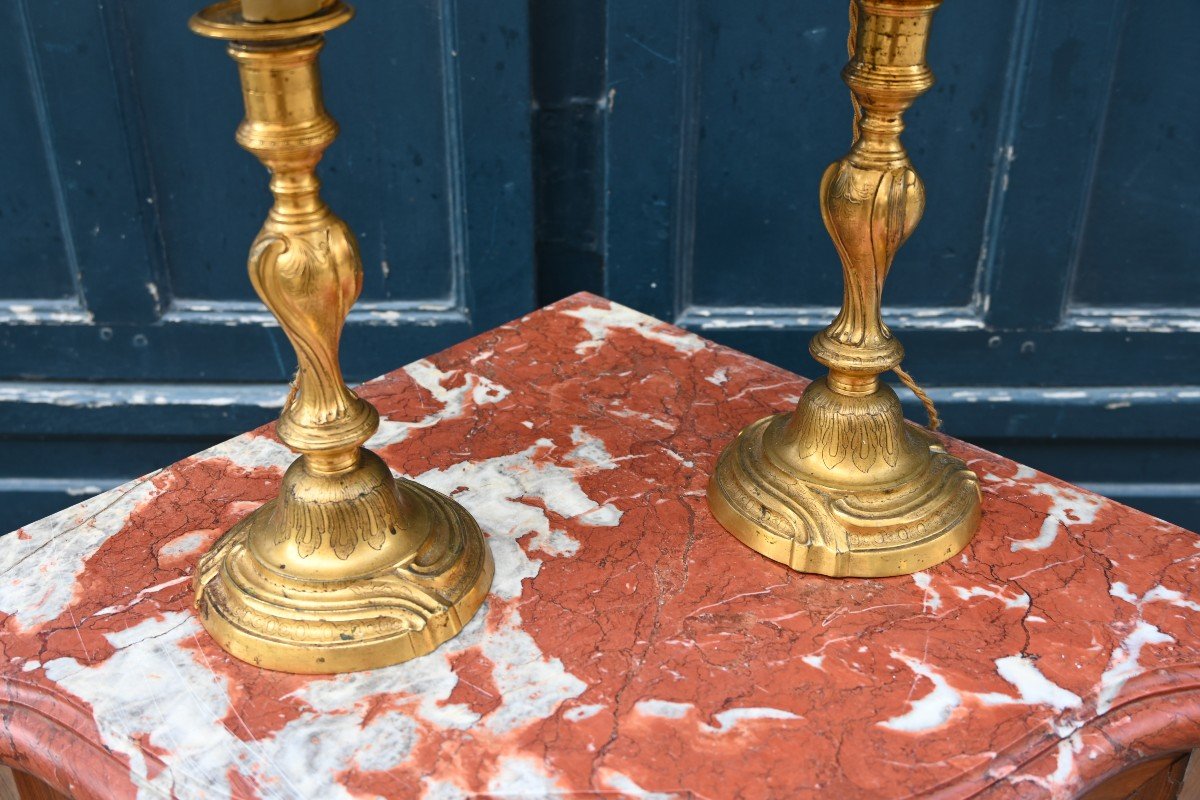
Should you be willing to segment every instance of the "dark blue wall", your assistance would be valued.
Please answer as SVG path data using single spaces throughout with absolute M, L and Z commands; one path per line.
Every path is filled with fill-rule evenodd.
M 344 130 L 323 164 L 327 197 L 361 236 L 367 281 L 343 348 L 352 379 L 376 375 L 581 288 L 595 291 L 803 373 L 816 373 L 805 346 L 839 301 L 840 270 L 819 216 L 815 194 L 821 171 L 849 145 L 848 93 L 839 79 L 847 25 L 844 4 L 770 0 L 360 0 L 358 20 L 331 35 L 323 60 L 329 106 Z M 1013 0 L 951 0 L 935 20 L 930 60 L 940 82 L 910 113 L 906 142 L 929 190 L 926 218 L 899 256 L 884 299 L 909 352 L 908 366 L 939 400 L 949 431 L 1194 528 L 1200 528 L 1200 247 L 1197 243 L 1200 104 L 1187 81 L 1200 70 L 1200 48 L 1167 46 L 1171 32 L 1200 25 L 1200 7 L 1191 0 Z M 293 364 L 286 342 L 250 292 L 243 259 L 268 203 L 263 170 L 231 140 L 240 112 L 234 68 L 216 44 L 188 34 L 184 6 L 147 0 L 11 0 L 0 5 L 0 372 L 0 528 L 8 529 L 271 418 Z

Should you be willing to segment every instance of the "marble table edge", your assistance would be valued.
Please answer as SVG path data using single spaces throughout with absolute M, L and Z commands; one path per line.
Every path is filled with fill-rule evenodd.
M 934 788 L 935 796 L 967 781 L 969 773 L 976 775 L 976 787 L 970 796 L 986 796 L 1005 784 L 1011 775 L 1042 759 L 1054 757 L 1054 751 L 1073 739 L 1096 731 L 1114 752 L 1133 741 L 1140 732 L 1128 726 L 1118 731 L 1117 721 L 1130 718 L 1140 709 L 1169 698 L 1176 709 L 1189 718 L 1200 719 L 1200 669 L 1173 671 L 1174 683 L 1168 688 L 1158 688 L 1141 695 L 1132 690 L 1138 681 L 1131 681 L 1120 701 L 1072 730 L 1057 732 L 1050 740 L 1040 740 L 1041 732 L 1033 731 L 998 756 L 1007 755 L 1013 759 L 1006 764 L 1004 774 L 988 775 L 988 766 L 979 766 Z M 38 716 L 44 724 L 74 738 L 111 761 L 113 768 L 128 774 L 128 766 L 121 755 L 112 752 L 78 729 L 70 720 L 60 719 L 39 708 L 35 697 L 40 697 L 58 707 L 79 707 L 79 700 L 66 693 L 56 695 L 37 685 L 5 676 L 4 696 L 0 697 L 0 704 Z M 19 759 L 5 758 L 12 766 L 33 772 L 61 790 L 94 791 L 98 798 L 108 784 L 102 780 L 90 787 L 80 774 L 61 775 L 52 757 L 34 752 L 24 764 Z M 552 313 L 560 306 L 583 303 L 623 307 L 590 293 L 579 293 L 523 317 L 507 325 L 517 324 L 533 315 Z M 119 496 L 150 480 L 163 470 L 156 470 L 119 486 L 98 497 Z M 1106 772 L 1088 775 L 1086 762 L 1077 777 L 1090 785 L 1127 766 L 1114 762 Z M 491 333 L 486 331 L 455 346 L 469 348 L 471 343 Z M 69 517 L 77 505 L 46 518 Z M 684 335 L 697 335 L 655 319 L 656 324 L 668 326 Z M 775 366 L 738 352 L 743 357 L 777 370 Z M 1177 749 L 1183 750 L 1198 743 L 1181 741 Z M 92 718 L 86 710 L 78 708 L 81 718 Z M 6 727 L 15 720 L 7 713 L 4 723 Z M 710 343 L 714 347 L 737 352 L 718 344 Z M 63 782 L 68 778 L 76 781 L 72 786 Z M 1151 683 L 1146 674 L 1137 679 Z M 202 452 L 191 458 L 203 457 Z M 1105 497 L 1105 502 L 1117 504 Z

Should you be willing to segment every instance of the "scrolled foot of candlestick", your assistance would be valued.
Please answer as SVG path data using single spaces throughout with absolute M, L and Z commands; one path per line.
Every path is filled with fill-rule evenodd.
M 937 438 L 905 422 L 895 393 L 885 385 L 866 397 L 848 398 L 831 390 L 822 378 L 810 385 L 795 412 L 766 417 L 747 427 L 721 454 L 708 488 L 709 505 L 718 521 L 738 539 L 756 551 L 797 570 L 834 576 L 879 577 L 916 572 L 951 558 L 969 542 L 980 521 L 980 497 L 977 477 L 958 459 L 946 453 Z
M 231 655 L 260 667 L 295 673 L 338 673 L 388 665 L 424 655 L 460 632 L 482 604 L 494 575 L 494 562 L 478 525 L 460 505 L 437 492 L 405 479 L 395 480 L 379 457 L 362 449 L 362 465 L 352 473 L 334 478 L 311 472 L 303 458 L 294 463 L 285 476 L 281 493 L 222 536 L 200 562 L 195 583 L 198 610 L 205 628 Z

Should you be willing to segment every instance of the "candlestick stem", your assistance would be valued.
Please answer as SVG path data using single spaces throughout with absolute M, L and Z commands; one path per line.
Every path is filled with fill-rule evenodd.
M 239 70 L 246 111 L 236 139 L 269 169 L 274 203 L 250 253 L 248 268 L 255 291 L 279 321 L 297 354 L 299 369 L 277 425 L 279 440 L 301 455 L 285 472 L 281 493 L 223 535 L 199 563 L 193 584 L 203 626 L 230 654 L 263 667 L 301 673 L 328 673 L 373 668 L 420 656 L 458 633 L 481 605 L 493 578 L 493 559 L 478 525 L 457 502 L 411 481 L 395 479 L 382 459 L 362 446 L 378 427 L 378 412 L 345 385 L 339 362 L 339 340 L 347 316 L 362 287 L 362 269 L 355 236 L 321 199 L 315 168 L 338 131 L 323 105 L 317 61 L 325 32 L 351 19 L 351 9 L 339 0 L 319 0 L 317 12 L 281 21 L 254 22 L 246 19 L 239 0 L 224 0 L 192 18 L 191 28 L 202 35 L 225 40 Z
M 882 290 L 897 251 L 914 230 L 924 211 L 924 187 L 900 141 L 904 112 L 934 81 L 925 59 L 930 23 L 942 0 L 853 0 L 857 30 L 853 54 L 842 74 L 861 112 L 851 152 L 827 169 L 819 187 L 822 216 L 842 262 L 845 283 L 842 308 L 832 323 L 812 339 L 809 352 L 830 371 L 807 387 L 794 412 L 765 418 L 747 427 L 721 455 L 708 489 L 709 504 L 718 520 L 739 539 L 757 551 L 800 570 L 838 576 L 880 576 L 911 573 L 950 558 L 967 544 L 980 523 L 980 497 L 977 479 L 960 460 L 947 454 L 936 437 L 905 422 L 895 391 L 879 382 L 880 373 L 898 368 L 905 351 L 881 317 Z

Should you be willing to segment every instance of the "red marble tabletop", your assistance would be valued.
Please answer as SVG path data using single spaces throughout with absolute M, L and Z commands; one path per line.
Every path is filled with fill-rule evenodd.
M 425 658 L 379 671 L 312 678 L 262 671 L 227 657 L 197 625 L 189 585 L 196 558 L 218 535 L 272 494 L 291 455 L 263 428 L 0 538 L 0 759 L 81 798 L 454 798 L 479 793 L 531 796 L 577 793 L 656 797 L 1069 797 L 1139 759 L 1200 745 L 1200 537 L 961 442 L 947 442 L 982 478 L 985 518 L 974 543 L 949 563 L 909 577 L 843 580 L 797 574 L 743 547 L 713 521 L 705 504 L 704 487 L 717 453 L 745 423 L 793 405 L 806 381 L 787 372 L 592 296 L 580 294 L 363 386 L 385 418 L 373 445 L 395 470 L 456 497 L 479 519 L 496 557 L 496 579 L 487 605 L 461 635 Z

